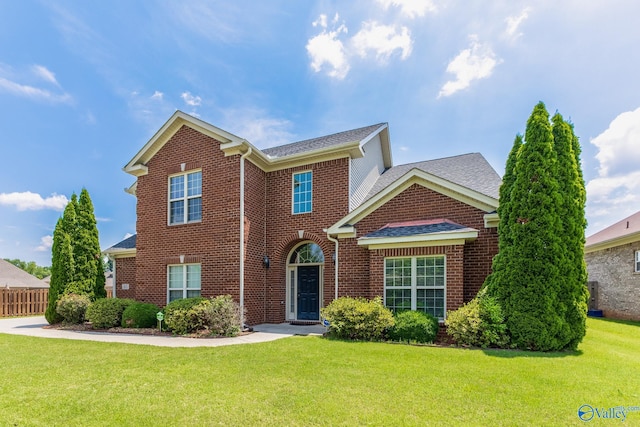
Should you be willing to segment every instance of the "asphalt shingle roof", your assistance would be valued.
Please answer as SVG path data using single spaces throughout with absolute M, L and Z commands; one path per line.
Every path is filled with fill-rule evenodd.
M 262 150 L 267 155 L 273 158 L 278 158 L 310 151 L 313 151 L 354 141 L 360 141 L 368 136 L 386 123 L 377 124 L 324 136 L 283 145 Z
M 11 288 L 47 288 L 49 287 L 47 283 L 17 267 L 7 261 L 0 259 L 0 287 L 2 288 L 6 287 Z
M 586 246 L 589 246 L 606 241 L 618 239 L 632 234 L 640 232 L 640 211 L 632 215 L 607 227 L 604 229 L 586 238 Z
M 435 220 L 416 221 L 403 223 L 393 223 L 387 224 L 381 228 L 362 237 L 365 238 L 399 237 L 437 233 L 467 229 L 469 228 L 445 219 L 439 219 Z
M 112 246 L 108 249 L 106 250 L 115 249 L 135 249 L 136 247 L 136 238 L 137 234 L 135 234 L 119 242 Z
M 456 156 L 413 163 L 395 166 L 385 171 L 378 179 L 365 199 L 365 202 L 411 170 L 415 168 L 491 197 L 498 199 L 500 186 L 502 181 L 498 174 L 480 153 L 471 153 Z

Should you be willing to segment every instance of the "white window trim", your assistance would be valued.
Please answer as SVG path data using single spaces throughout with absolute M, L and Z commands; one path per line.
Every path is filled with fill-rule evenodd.
M 181 290 L 183 294 L 182 299 L 187 298 L 187 292 L 197 290 L 202 292 L 202 267 L 200 263 L 186 263 L 184 264 L 171 264 L 167 265 L 166 272 L 167 282 L 166 286 L 167 290 L 166 297 L 167 305 L 170 301 L 170 291 L 176 291 Z M 200 266 L 200 288 L 187 288 L 187 267 L 192 265 L 196 265 Z M 182 272 L 183 278 L 182 277 L 183 288 L 170 288 L 170 267 L 182 267 Z
M 199 172 L 202 173 L 202 169 L 195 169 L 187 171 L 168 175 L 167 182 L 167 225 L 170 226 L 182 225 L 192 223 L 198 223 L 202 221 L 202 178 L 201 181 L 201 191 L 199 195 L 193 196 L 188 196 L 188 175 Z M 180 200 L 184 201 L 184 213 L 183 222 L 171 223 L 171 202 Z M 184 176 L 184 196 L 181 198 L 171 199 L 171 179 L 179 176 Z M 201 214 L 200 219 L 188 221 L 188 216 L 189 212 L 188 207 L 188 200 L 198 198 L 198 196 L 201 200 Z
M 386 308 L 387 304 L 386 297 L 386 289 L 406 289 L 406 287 L 386 287 L 387 278 L 386 269 L 386 263 L 387 259 L 411 259 L 411 310 L 417 310 L 417 289 L 441 289 L 444 291 L 443 302 L 443 317 L 437 319 L 441 322 L 446 319 L 447 307 L 447 260 L 446 255 L 442 254 L 443 255 L 429 255 L 407 256 L 397 256 L 385 257 L 383 260 L 384 275 L 383 282 L 383 303 Z M 417 258 L 443 258 L 444 264 L 444 285 L 435 287 L 417 287 Z
M 640 250 L 636 250 L 638 251 L 635 251 L 635 270 L 633 270 L 637 273 L 640 273 Z
M 313 211 L 313 170 L 309 170 L 299 171 L 292 173 L 291 182 L 291 213 L 294 215 L 300 215 L 314 212 Z M 299 212 L 295 212 L 295 179 L 296 175 L 304 174 L 307 173 L 311 173 L 311 208 L 309 211 Z

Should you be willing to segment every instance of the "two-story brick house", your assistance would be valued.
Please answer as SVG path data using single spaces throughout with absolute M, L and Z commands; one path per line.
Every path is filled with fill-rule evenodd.
M 247 324 L 319 321 L 321 308 L 338 296 L 383 296 L 387 307 L 424 310 L 440 318 L 474 296 L 490 271 L 492 258 L 497 252 L 497 215 L 499 176 L 479 153 L 393 166 L 388 125 L 384 123 L 267 149 L 260 150 L 247 141 L 178 110 L 123 169 L 137 179 L 128 191 L 137 197 L 137 234 L 104 251 L 115 261 L 114 295 L 165 305 L 174 298 L 231 294 L 246 310 Z

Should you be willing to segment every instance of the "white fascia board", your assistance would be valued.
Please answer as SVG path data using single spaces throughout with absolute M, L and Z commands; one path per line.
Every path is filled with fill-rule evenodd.
M 590 253 L 619 246 L 640 241 L 640 232 L 634 233 L 604 241 L 589 245 L 585 245 L 584 250 L 585 253 Z
M 115 259 L 120 258 L 127 258 L 136 256 L 136 248 L 110 248 L 112 249 L 107 249 L 102 252 L 103 255 L 107 255 Z
M 408 247 L 427 247 L 449 245 L 459 245 L 477 239 L 478 235 L 478 230 L 466 229 L 462 231 L 456 231 L 397 237 L 365 238 L 358 239 L 358 245 L 366 247 L 371 250 L 376 249 L 384 249 Z
M 494 228 L 498 227 L 499 223 L 499 217 L 497 213 L 493 212 L 494 213 L 489 213 L 484 215 L 484 224 L 485 228 Z
M 127 172 L 132 175 L 138 177 L 146 175 L 148 172 L 148 168 L 146 165 L 142 164 L 135 164 L 128 168 Z
M 223 144 L 235 141 L 243 141 L 241 138 L 183 112 L 178 110 L 169 119 L 154 135 L 132 159 L 123 169 L 126 172 L 135 175 L 135 165 L 145 165 L 184 124 L 199 132 L 212 137 L 218 140 Z
M 414 184 L 418 184 L 474 207 L 489 213 L 495 211 L 498 206 L 498 200 L 491 197 L 446 180 L 418 169 L 414 168 L 409 171 L 386 188 L 364 203 L 355 209 L 329 228 L 331 234 L 337 234 L 339 229 L 345 224 L 356 224 L 361 220 L 393 198 L 400 194 Z
M 137 180 L 129 187 L 124 189 L 125 192 L 134 196 L 134 197 L 138 195 L 136 194 L 137 190 Z

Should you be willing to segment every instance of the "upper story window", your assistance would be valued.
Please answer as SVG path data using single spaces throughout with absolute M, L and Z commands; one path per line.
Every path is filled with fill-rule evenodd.
M 202 172 L 198 171 L 172 176 L 169 179 L 169 225 L 201 221 L 202 215 Z
M 444 320 L 446 307 L 446 283 L 445 256 L 430 256 L 422 257 L 385 258 L 384 288 L 385 292 L 384 298 L 386 306 L 394 311 L 415 310 L 426 312 L 441 320 Z
M 312 171 L 307 171 L 293 174 L 293 188 L 292 213 L 295 214 L 307 213 L 312 212 Z
M 635 272 L 640 272 L 640 251 L 636 251 L 635 254 Z

